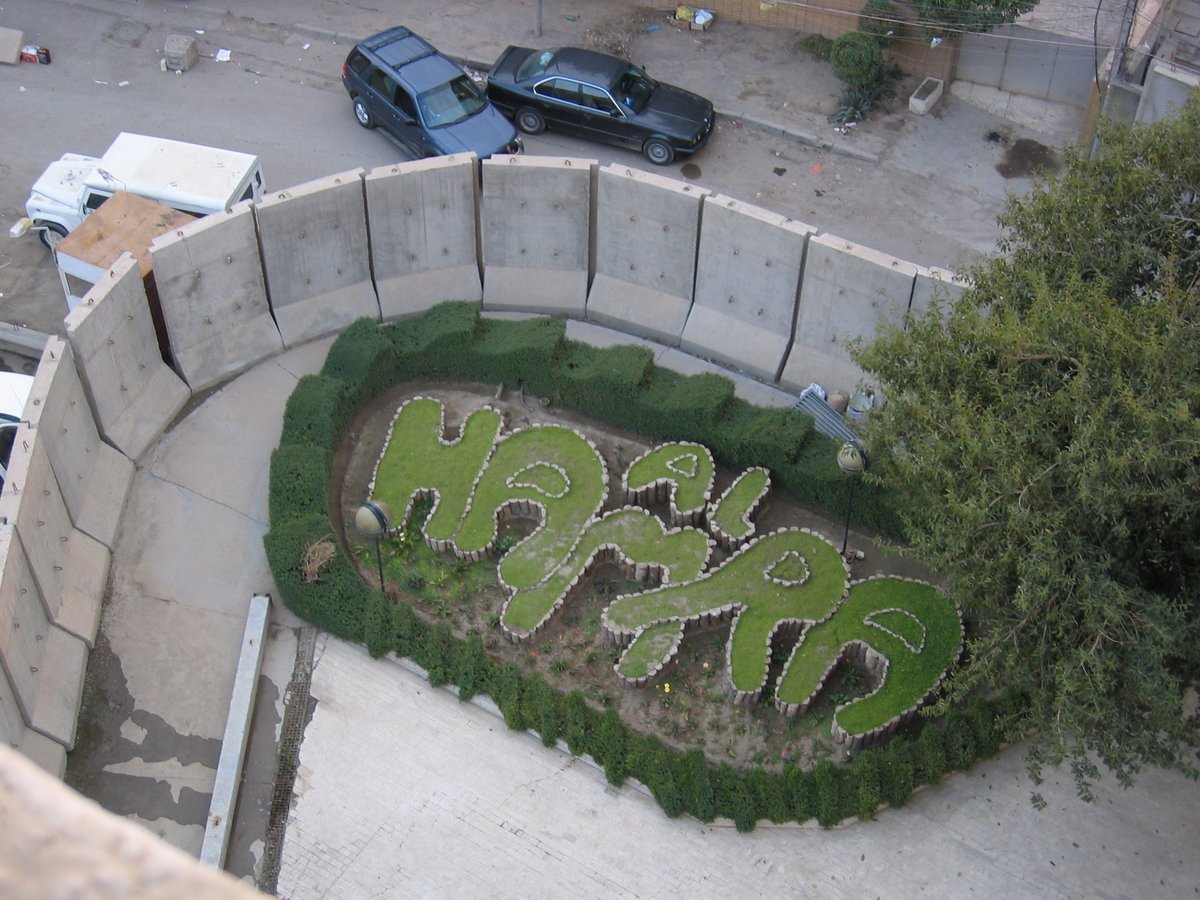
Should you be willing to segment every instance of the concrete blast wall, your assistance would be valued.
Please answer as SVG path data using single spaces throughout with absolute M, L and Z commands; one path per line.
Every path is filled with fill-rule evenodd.
M 959 276 L 950 271 L 935 267 L 916 266 L 916 275 L 909 310 L 910 315 L 918 316 L 927 312 L 936 301 L 943 310 L 948 310 L 949 306 L 960 297 L 969 285 L 965 276 Z
M 113 547 L 133 475 L 133 461 L 101 440 L 70 346 L 57 337 L 50 337 L 44 350 L 24 413 L 30 428 L 38 432 L 70 519 L 74 526 L 109 549 Z
M 450 298 L 478 302 L 482 299 L 477 226 L 478 182 L 473 154 L 462 154 L 376 168 L 365 177 L 366 204 L 370 236 L 372 270 L 384 321 L 416 314 Z
M 286 347 L 337 332 L 360 317 L 380 318 L 380 312 L 371 276 L 361 168 L 267 195 L 255 209 L 271 308 Z
M 82 375 L 96 424 L 88 423 L 94 433 L 97 425 L 106 440 L 132 460 L 137 460 L 187 402 L 191 394 L 186 385 L 162 360 L 138 263 L 126 252 L 94 286 L 65 320 L 67 336 Z
M 597 163 L 589 159 L 507 156 L 483 161 L 481 214 L 484 267 L 483 307 L 490 310 L 515 310 L 584 318 L 589 274 L 592 175 Z
M 815 381 L 828 390 L 851 394 L 863 373 L 852 360 L 846 346 L 849 339 L 872 336 L 883 321 L 900 324 L 911 303 L 917 266 L 834 236 L 820 235 L 810 240 L 795 329 L 795 339 L 780 379 L 787 388 L 798 390 Z
M 176 368 L 194 392 L 211 386 L 284 349 L 268 303 L 253 214 L 248 200 L 227 212 L 205 217 L 175 232 L 158 237 L 151 245 L 151 258 L 169 340 Z
M 46 736 L 67 750 L 74 745 L 77 712 L 81 700 L 88 648 L 86 642 L 53 624 L 48 616 L 33 568 L 19 535 L 20 525 L 0 523 L 0 663 L 25 726 Z M 11 511 L 16 504 L 7 492 L 0 502 L 0 516 L 5 509 Z
M 804 265 L 805 247 L 815 228 L 722 195 L 705 198 L 694 302 L 684 330 L 680 347 L 688 352 L 727 363 L 765 380 L 776 381 L 791 343 L 797 294 Z
M 624 166 L 610 165 L 600 170 L 597 183 L 595 276 L 587 300 L 587 318 L 629 333 L 647 337 L 677 347 L 692 303 L 702 201 L 709 190 Z

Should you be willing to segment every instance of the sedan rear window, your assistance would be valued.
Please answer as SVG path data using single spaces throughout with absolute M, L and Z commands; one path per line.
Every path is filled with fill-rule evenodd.
M 529 54 L 521 64 L 516 73 L 515 80 L 521 82 L 544 75 L 556 58 L 558 50 L 556 48 L 540 51 L 535 51 Z
M 478 113 L 487 106 L 487 100 L 473 80 L 468 75 L 464 74 L 451 81 L 419 95 L 417 99 L 422 118 L 427 127 L 438 127 L 453 124 L 464 120 Z

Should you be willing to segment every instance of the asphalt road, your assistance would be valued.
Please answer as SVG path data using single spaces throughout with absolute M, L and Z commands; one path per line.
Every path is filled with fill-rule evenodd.
M 2 0 L 0 26 L 23 29 L 27 41 L 51 48 L 52 65 L 0 66 L 0 95 L 6 126 L 0 130 L 0 226 L 6 231 L 22 215 L 29 188 L 48 162 L 69 151 L 100 155 L 120 131 L 140 132 L 256 153 L 262 158 L 268 187 L 289 187 L 323 176 L 362 167 L 367 170 L 407 156 L 379 132 L 358 128 L 340 81 L 340 67 L 353 39 L 390 24 L 397 15 L 452 56 L 489 61 L 507 44 L 583 43 L 593 28 L 622 25 L 630 32 L 631 54 L 664 81 L 686 73 L 686 85 L 713 98 L 720 111 L 741 110 L 793 121 L 802 116 L 830 137 L 824 116 L 840 88 L 826 64 L 796 53 L 793 33 L 721 23 L 701 38 L 664 25 L 645 31 L 627 0 L 596 0 L 581 7 L 566 0 L 544 0 L 544 32 L 535 35 L 532 4 L 476 0 L 446 6 L 433 0 L 412 0 L 396 13 L 338 0 L 260 0 L 231 12 L 212 3 L 145 0 Z M 845 140 L 847 149 L 882 148 L 875 162 L 814 147 L 725 119 L 690 168 L 681 161 L 660 170 L 916 263 L 959 269 L 993 248 L 998 232 L 995 220 L 1007 193 L 1027 190 L 1027 179 L 1006 181 L 994 172 L 1003 150 L 983 136 L 1007 124 L 963 102 L 947 99 L 936 115 L 918 119 L 897 103 Z M 0 234 L 0 322 L 61 335 L 66 306 L 51 256 L 32 234 L 14 242 Z M 583 157 L 650 168 L 638 154 L 550 133 L 526 138 L 527 153 Z M 195 34 L 202 58 L 182 76 L 160 71 L 164 40 L 171 33 Z M 232 51 L 229 64 L 211 59 L 220 47 Z

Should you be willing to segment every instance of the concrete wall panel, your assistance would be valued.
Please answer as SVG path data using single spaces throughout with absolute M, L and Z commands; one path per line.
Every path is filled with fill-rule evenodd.
M 694 302 L 679 345 L 686 351 L 714 359 L 770 381 L 777 379 L 792 339 L 797 296 L 807 243 L 815 228 L 719 194 L 704 200 Z
M 50 623 L 39 600 L 36 580 L 12 525 L 2 524 L 0 528 L 0 557 L 5 562 L 0 577 L 0 661 L 26 725 L 69 748 L 73 744 L 77 711 L 81 695 L 87 652 L 86 644 Z M 0 500 L 0 507 L 7 505 L 5 500 Z
M 286 347 L 339 331 L 361 317 L 380 318 L 380 310 L 372 281 L 361 168 L 267 195 L 255 208 L 261 242 L 263 263 L 271 307 Z
M 585 312 L 590 261 L 590 227 L 593 174 L 597 164 L 594 160 L 571 158 L 508 156 L 483 160 L 481 214 L 484 269 L 483 308 L 490 310 L 518 310 L 583 318 Z
M 150 255 L 175 364 L 193 392 L 209 387 L 284 349 L 268 304 L 253 212 L 247 200 L 227 212 L 208 216 L 153 241 Z
M 1149 124 L 1164 118 L 1177 115 L 1200 84 L 1200 76 L 1172 65 L 1158 63 L 1150 66 L 1135 119 L 1137 124 Z
M 91 644 L 96 634 L 111 558 L 110 550 L 98 541 L 74 527 L 46 451 L 46 444 L 56 436 L 46 430 L 35 431 L 23 424 L 18 429 L 0 502 L 0 513 L 16 526 L 19 539 L 37 583 L 47 616 L 54 623 Z
M 371 262 L 383 320 L 389 320 L 417 314 L 445 300 L 482 300 L 477 219 L 478 181 L 474 154 L 460 154 L 380 167 L 371 171 L 365 178 L 366 203 L 371 244 Z
M 694 274 L 699 238 L 701 205 L 709 190 L 624 166 L 610 165 L 600 170 L 597 179 L 595 276 L 587 300 L 588 319 L 672 345 L 678 345 L 691 306 L 695 282 Z
M 67 337 L 99 430 L 106 440 L 132 460 L 137 460 L 187 402 L 191 394 L 186 384 L 162 360 L 138 264 L 130 254 L 125 253 L 65 318 Z
M 45 638 L 50 627 L 33 573 L 16 533 L 15 525 L 10 522 L 0 522 L 0 560 L 4 561 L 0 574 L 0 660 L 23 721 L 28 724 L 32 721 L 37 697 L 37 688 L 46 646 Z M 4 497 L 0 502 L 0 508 L 14 505 Z
M 947 312 L 950 306 L 961 296 L 968 286 L 967 278 L 947 270 L 935 267 L 927 267 L 918 265 L 909 310 L 913 316 L 924 315 L 935 301 Z
M 810 239 L 795 328 L 794 341 L 780 380 L 788 389 L 799 390 L 813 382 L 819 383 L 828 391 L 842 391 L 850 395 L 863 373 L 850 357 L 845 345 L 848 339 L 873 336 L 882 321 L 900 324 L 910 305 L 917 269 L 915 265 L 831 235 L 821 235 Z

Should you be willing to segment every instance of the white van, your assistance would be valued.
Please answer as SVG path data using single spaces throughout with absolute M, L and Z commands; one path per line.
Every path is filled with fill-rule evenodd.
M 88 215 L 121 189 L 186 213 L 204 215 L 227 210 L 240 200 L 260 200 L 264 189 L 260 159 L 254 155 L 137 134 L 121 133 L 101 158 L 69 153 L 50 165 L 35 184 L 25 206 L 30 225 L 39 232 L 43 244 L 52 249 Z

